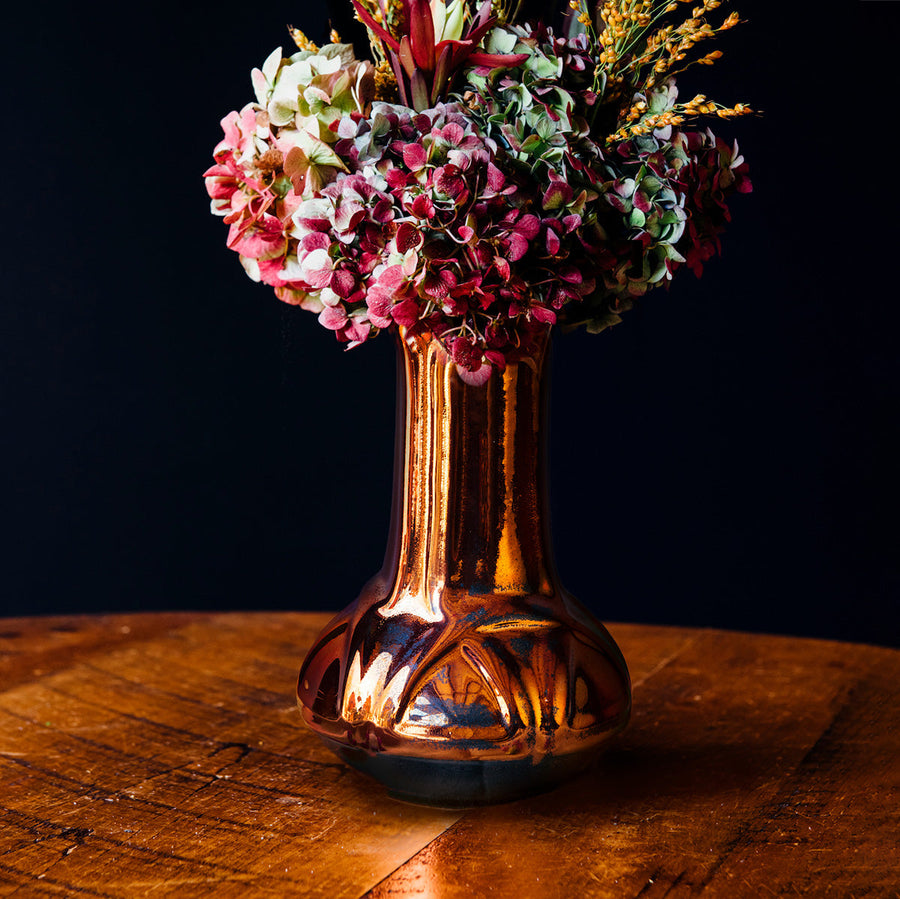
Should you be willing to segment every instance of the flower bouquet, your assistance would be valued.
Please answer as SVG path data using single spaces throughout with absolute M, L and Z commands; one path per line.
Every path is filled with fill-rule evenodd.
M 252 76 L 256 100 L 228 116 L 206 180 L 214 212 L 225 217 L 229 241 L 251 278 L 271 285 L 280 299 L 317 313 L 321 324 L 352 347 L 387 329 L 400 334 L 400 411 L 391 533 L 384 567 L 322 632 L 301 667 L 297 695 L 304 720 L 342 759 L 375 777 L 403 799 L 449 806 L 501 801 L 544 790 L 586 768 L 603 742 L 626 725 L 632 703 L 627 666 L 609 633 L 560 585 L 549 543 L 544 446 L 546 349 L 552 325 L 603 330 L 651 287 L 668 284 L 682 266 L 700 273 L 728 219 L 727 196 L 750 189 L 745 164 L 734 147 L 691 125 L 704 117 L 728 118 L 748 113 L 746 105 L 723 106 L 700 95 L 681 103 L 673 77 L 692 63 L 708 65 L 720 55 L 703 44 L 738 21 L 733 13 L 714 25 L 707 21 L 723 0 L 703 0 L 679 23 L 679 1 L 604 0 L 594 9 L 573 0 L 560 25 L 524 21 L 500 0 L 472 8 L 463 0 L 351 0 L 371 40 L 372 60 L 359 60 L 337 35 L 321 49 L 292 29 L 299 51 L 285 59 L 279 47 Z
M 705 118 L 725 119 L 750 113 L 747 105 L 723 106 L 702 94 L 681 101 L 674 77 L 691 65 L 711 65 L 722 53 L 705 49 L 710 39 L 739 23 L 734 11 L 715 25 L 708 20 L 724 0 L 699 0 L 686 18 L 679 15 L 685 0 L 598 0 L 572 0 L 557 34 L 546 22 L 524 22 L 503 0 L 486 0 L 475 10 L 464 0 L 352 0 L 358 18 L 367 27 L 373 59 L 360 61 L 334 31 L 331 43 L 320 48 L 292 27 L 298 51 L 286 59 L 278 47 L 251 76 L 256 100 L 223 119 L 224 138 L 214 150 L 216 164 L 204 174 L 213 209 L 229 226 L 227 241 L 252 279 L 271 285 L 279 299 L 317 313 L 320 323 L 351 348 L 397 325 L 434 335 L 469 382 L 482 383 L 554 324 L 603 331 L 650 288 L 668 284 L 683 266 L 697 273 L 715 252 L 728 217 L 728 195 L 752 189 L 739 151 L 698 124 Z

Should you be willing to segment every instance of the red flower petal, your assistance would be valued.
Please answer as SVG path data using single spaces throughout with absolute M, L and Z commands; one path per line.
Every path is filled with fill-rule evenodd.
M 511 232 L 509 239 L 509 259 L 514 262 L 519 260 L 528 251 L 529 243 L 527 239 L 517 232 Z
M 492 163 L 489 163 L 487 169 L 487 180 L 488 186 L 492 191 L 501 191 L 505 185 L 506 181 L 505 177 L 501 170 Z
M 331 289 L 339 296 L 345 299 L 351 295 L 356 285 L 355 278 L 351 272 L 344 270 L 336 270 L 331 274 L 330 285 Z
M 333 307 L 326 306 L 318 316 L 319 323 L 331 330 L 340 330 L 347 322 L 347 314 L 343 305 L 338 305 Z
M 391 314 L 394 320 L 400 325 L 411 326 L 419 319 L 419 306 L 415 299 L 408 298 L 394 305 L 391 310 Z
M 537 304 L 533 304 L 530 308 L 532 317 L 536 320 L 550 325 L 555 324 L 557 318 L 556 314 L 553 310 Z
M 401 253 L 405 253 L 411 249 L 418 249 L 422 245 L 424 238 L 422 234 L 416 226 L 409 222 L 404 222 L 400 226 L 397 232 L 396 239 L 397 250 Z
M 471 370 L 461 366 L 457 366 L 457 372 L 460 378 L 465 383 L 474 386 L 479 387 L 485 384 L 491 377 L 493 370 L 493 366 L 489 363 L 485 362 L 475 370 Z
M 549 228 L 548 227 L 546 235 L 546 245 L 548 254 L 552 256 L 556 255 L 559 251 L 560 247 L 560 241 L 559 237 L 553 229 Z
M 515 231 L 520 234 L 529 239 L 533 239 L 539 233 L 540 227 L 540 221 L 537 216 L 530 214 L 525 214 L 515 223 Z
M 416 143 L 411 143 L 404 146 L 402 152 L 404 164 L 413 172 L 419 171 L 420 169 L 424 168 L 427 162 L 427 151 L 423 145 Z

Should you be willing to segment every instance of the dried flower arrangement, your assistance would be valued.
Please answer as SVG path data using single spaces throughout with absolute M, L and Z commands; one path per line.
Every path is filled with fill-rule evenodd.
M 719 237 L 729 219 L 728 196 L 752 189 L 739 151 L 696 123 L 702 117 L 732 118 L 752 111 L 744 103 L 726 107 L 701 95 L 680 103 L 674 77 L 692 64 L 711 65 L 722 53 L 694 49 L 740 21 L 734 11 L 716 26 L 706 19 L 724 0 L 702 0 L 679 22 L 682 0 L 581 0 L 572 0 L 559 35 L 544 22 L 524 22 L 500 0 L 485 0 L 476 11 L 462 0 L 351 0 L 368 32 L 374 61 L 360 61 L 333 31 L 331 43 L 320 48 L 291 28 L 298 52 L 285 59 L 279 47 L 251 76 L 256 100 L 223 119 L 224 138 L 214 150 L 216 164 L 204 174 L 213 209 L 229 225 L 228 240 L 250 277 L 273 287 L 279 299 L 318 313 L 320 323 L 352 347 L 395 325 L 431 332 L 444 345 L 466 380 L 479 384 L 516 354 L 527 351 L 535 334 L 556 324 L 600 330 L 616 322 L 634 300 L 686 267 L 698 274 L 719 248 Z

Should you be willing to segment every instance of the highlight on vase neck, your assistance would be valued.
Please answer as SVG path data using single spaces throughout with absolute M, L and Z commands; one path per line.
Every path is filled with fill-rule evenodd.
M 540 341 L 535 352 L 496 370 L 485 384 L 473 385 L 463 381 L 440 343 L 427 334 L 401 335 L 399 363 L 404 417 L 398 438 L 394 530 L 398 544 L 391 555 L 396 566 L 394 593 L 381 614 L 411 613 L 431 622 L 441 618 L 440 600 L 448 592 L 464 605 L 468 596 L 484 594 L 553 594 L 545 471 L 546 339 Z

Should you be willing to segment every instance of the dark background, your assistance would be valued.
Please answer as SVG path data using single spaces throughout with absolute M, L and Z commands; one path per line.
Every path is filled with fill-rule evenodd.
M 150 609 L 336 609 L 350 601 L 382 559 L 389 509 L 394 399 L 393 345 L 387 336 L 346 354 L 310 314 L 284 306 L 245 276 L 208 204 L 201 176 L 220 137 L 219 118 L 252 99 L 249 74 L 277 44 L 289 48 L 288 21 L 323 39 L 325 8 L 298 3 L 237 4 L 17 5 L 4 34 L 1 290 L 3 524 L 0 558 L 0 614 Z M 670 291 L 651 294 L 616 328 L 601 335 L 572 334 L 556 340 L 552 424 L 552 496 L 558 567 L 568 587 L 605 619 L 711 626 L 900 644 L 896 461 L 900 450 L 895 219 L 898 211 L 894 69 L 897 3 L 846 3 L 827 17 L 817 2 L 736 4 L 750 20 L 721 44 L 727 55 L 715 69 L 700 69 L 704 91 L 725 102 L 746 101 L 766 114 L 718 130 L 737 138 L 750 163 L 756 192 L 736 199 L 723 253 L 698 281 L 686 271 Z

